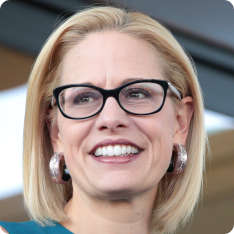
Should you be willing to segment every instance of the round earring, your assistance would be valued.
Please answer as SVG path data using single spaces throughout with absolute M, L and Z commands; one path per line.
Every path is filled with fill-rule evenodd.
M 176 175 L 176 176 L 184 172 L 187 162 L 187 154 L 186 150 L 184 146 L 180 144 L 174 143 L 173 146 L 172 158 L 171 159 L 170 164 L 167 171 L 169 175 Z
M 67 183 L 70 179 L 71 178 L 65 163 L 64 158 L 64 154 L 61 152 L 55 152 L 52 156 L 50 160 L 49 166 L 50 170 L 50 174 L 53 181 L 54 182 L 57 184 L 63 184 Z M 60 168 L 60 164 L 62 164 L 62 170 Z M 61 171 L 62 171 L 62 175 L 61 176 Z M 62 162 L 63 160 L 63 164 Z

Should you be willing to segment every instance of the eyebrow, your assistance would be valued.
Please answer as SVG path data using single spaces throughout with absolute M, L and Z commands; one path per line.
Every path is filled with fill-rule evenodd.
M 145 80 L 142 78 L 128 78 L 124 80 L 120 83 L 120 87 L 121 86 L 127 83 L 134 81 L 141 80 Z
M 78 84 L 81 84 L 86 85 L 90 85 L 94 86 L 95 85 L 91 82 L 83 82 Z
M 128 78 L 124 80 L 120 83 L 120 87 L 121 86 L 127 83 L 138 80 L 145 80 L 142 78 Z M 96 86 L 91 82 L 83 82 L 79 84 L 89 85 Z

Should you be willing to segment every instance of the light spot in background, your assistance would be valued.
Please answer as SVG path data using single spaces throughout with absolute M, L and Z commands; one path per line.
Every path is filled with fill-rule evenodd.
M 22 193 L 22 159 L 23 137 L 23 128 L 25 107 L 27 86 L 23 85 L 18 87 L 8 90 L 0 92 L 0 160 L 1 164 L 0 177 L 0 199 L 2 199 Z M 209 110 L 205 110 L 205 120 L 206 128 L 209 134 L 214 134 L 218 132 L 230 129 L 234 129 L 234 118 L 217 113 Z
M 22 163 L 23 129 L 25 106 L 27 85 L 22 85 L 22 86 L 8 90 L 0 92 L 0 157 L 1 166 L 0 175 L 0 199 L 1 199 L 22 193 Z
M 234 129 L 234 118 L 229 116 L 225 115 L 209 110 L 206 109 L 205 112 L 205 122 L 206 130 L 208 133 L 208 135 L 218 133 L 218 132 L 227 130 Z

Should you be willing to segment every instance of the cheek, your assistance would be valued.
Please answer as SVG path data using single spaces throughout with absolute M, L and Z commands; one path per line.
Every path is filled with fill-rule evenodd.
M 81 156 L 80 151 L 82 151 L 82 145 L 85 144 L 85 140 L 89 134 L 91 130 L 92 125 L 91 121 L 78 121 L 74 120 L 66 119 L 63 117 L 60 118 L 58 118 L 58 122 L 60 139 L 61 143 L 63 147 L 63 151 L 66 159 L 72 160 L 72 157 L 78 157 L 80 154 Z
M 155 165 L 159 165 L 160 168 L 165 168 L 165 164 L 166 165 L 168 166 L 171 156 L 173 141 L 173 125 L 172 125 L 170 120 L 166 117 L 161 119 L 155 123 L 155 125 L 152 129 L 152 138 L 151 136 L 152 142 L 152 150 L 153 152 Z
M 162 111 L 150 116 L 145 116 L 144 119 L 141 117 L 139 118 L 135 117 L 134 121 L 136 126 L 138 126 L 138 130 L 143 133 L 143 135 L 147 138 L 149 143 L 151 143 L 152 147 L 154 147 L 154 150 L 159 151 L 160 151 L 161 147 L 162 149 L 167 148 L 172 148 L 173 143 L 174 127 L 175 122 L 174 113 L 173 111 L 169 111 L 171 112 L 164 110 L 166 111 Z
M 147 149 L 147 156 L 149 159 L 148 169 L 154 176 L 159 181 L 164 174 L 167 170 L 172 155 L 173 141 L 174 130 L 175 118 L 175 114 L 173 109 L 164 108 L 162 111 L 150 116 L 145 116 L 143 123 L 140 118 L 135 118 L 135 123 L 138 127 L 140 132 L 144 133 L 143 134 L 144 141 L 148 142 Z
M 87 145 L 88 135 L 90 134 L 92 126 L 92 121 L 80 121 L 65 119 L 61 119 L 59 122 L 59 126 L 61 126 L 59 129 L 60 134 L 61 138 L 61 143 L 62 143 L 65 160 L 67 167 L 73 179 L 77 183 L 81 185 L 85 179 L 85 153 L 84 151 L 85 147 L 83 146 Z

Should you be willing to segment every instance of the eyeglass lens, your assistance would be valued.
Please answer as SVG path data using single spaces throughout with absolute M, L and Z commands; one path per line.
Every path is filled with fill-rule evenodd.
M 123 108 L 130 112 L 137 114 L 147 114 L 155 111 L 159 109 L 163 103 L 164 95 L 164 91 L 161 85 L 154 83 L 145 82 L 147 83 L 137 83 L 127 86 L 120 91 L 119 96 L 119 101 Z M 103 104 L 103 97 L 101 93 L 97 90 L 93 88 L 87 87 L 70 87 L 60 92 L 59 97 L 59 103 L 61 108 L 65 114 L 71 117 L 76 118 L 83 118 L 88 117 L 93 115 L 99 111 Z

